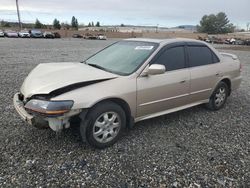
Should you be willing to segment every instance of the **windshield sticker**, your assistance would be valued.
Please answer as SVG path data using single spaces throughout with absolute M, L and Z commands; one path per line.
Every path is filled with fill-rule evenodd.
M 155 47 L 153 46 L 138 46 L 134 49 L 137 50 L 151 50 Z

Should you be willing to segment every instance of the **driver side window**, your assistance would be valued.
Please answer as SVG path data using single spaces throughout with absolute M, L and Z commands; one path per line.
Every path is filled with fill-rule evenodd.
M 184 46 L 177 46 L 179 47 L 174 47 L 167 49 L 161 53 L 157 59 L 152 63 L 154 64 L 158 64 L 165 65 L 166 69 L 166 71 L 171 71 L 185 68 L 186 67 L 185 60 L 185 55 Z

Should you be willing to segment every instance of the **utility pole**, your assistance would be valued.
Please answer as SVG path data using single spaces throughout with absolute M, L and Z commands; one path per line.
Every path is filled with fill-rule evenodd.
M 156 33 L 158 33 L 159 24 L 157 24 L 156 29 Z
M 16 0 L 17 13 L 18 17 L 19 27 L 20 30 L 22 30 L 22 25 L 20 16 L 19 7 L 18 0 Z

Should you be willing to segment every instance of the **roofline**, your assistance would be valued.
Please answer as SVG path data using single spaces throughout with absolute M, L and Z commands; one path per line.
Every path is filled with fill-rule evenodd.
M 195 42 L 203 44 L 207 44 L 203 41 L 197 40 L 196 39 L 182 38 L 175 38 L 161 39 L 145 38 L 129 38 L 127 39 L 123 39 L 126 41 L 131 41 L 146 42 L 152 42 L 164 45 L 167 44 L 177 42 Z

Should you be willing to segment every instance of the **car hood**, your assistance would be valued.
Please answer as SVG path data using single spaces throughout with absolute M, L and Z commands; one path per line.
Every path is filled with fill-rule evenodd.
M 75 62 L 71 62 L 67 63 L 52 63 L 40 64 L 32 70 L 25 80 L 21 88 L 21 92 L 25 98 L 29 98 L 33 95 L 42 94 L 49 94 L 52 92 L 61 88 L 68 88 L 73 85 L 77 85 L 77 88 L 87 85 L 106 80 L 118 77 L 118 75 L 107 72 L 90 66 L 83 63 Z

